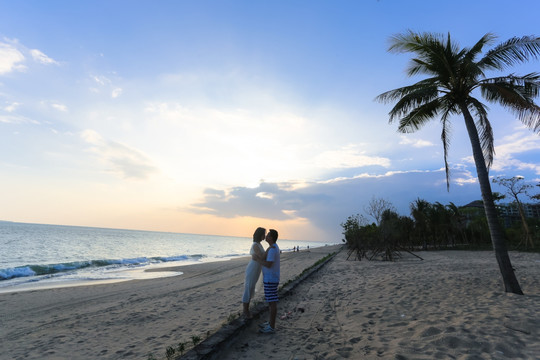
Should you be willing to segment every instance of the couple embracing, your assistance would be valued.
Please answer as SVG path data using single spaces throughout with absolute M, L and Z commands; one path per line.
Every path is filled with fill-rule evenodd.
M 261 325 L 260 333 L 271 334 L 275 332 L 275 325 L 277 312 L 278 292 L 278 288 L 280 277 L 280 249 L 276 243 L 278 238 L 278 232 L 271 228 L 266 235 L 266 229 L 258 227 L 253 236 L 253 243 L 251 247 L 250 253 L 252 257 L 246 269 L 245 276 L 245 286 L 243 298 L 243 313 L 245 318 L 251 318 L 249 307 L 250 301 L 255 292 L 255 287 L 260 275 L 262 268 L 265 298 L 269 305 L 269 320 Z M 265 251 L 261 244 L 262 240 L 266 240 L 268 247 Z

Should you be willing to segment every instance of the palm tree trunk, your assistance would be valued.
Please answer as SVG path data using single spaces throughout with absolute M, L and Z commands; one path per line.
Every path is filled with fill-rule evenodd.
M 502 229 L 497 217 L 497 214 L 492 194 L 487 167 L 480 143 L 478 132 L 473 119 L 466 105 L 462 104 L 460 107 L 464 117 L 467 130 L 470 139 L 479 182 L 485 211 L 492 242 L 495 254 L 503 280 L 505 288 L 505 292 L 509 292 L 521 295 L 523 294 L 512 267 L 505 242 Z

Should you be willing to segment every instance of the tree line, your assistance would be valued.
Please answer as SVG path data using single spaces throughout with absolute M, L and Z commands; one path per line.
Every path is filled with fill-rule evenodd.
M 410 215 L 406 216 L 398 214 L 392 203 L 385 199 L 373 198 L 365 208 L 366 215 L 361 214 L 351 215 L 341 225 L 344 237 L 342 241 L 346 243 L 349 250 L 349 258 L 361 260 L 362 258 L 371 259 L 395 260 L 404 252 L 415 252 L 421 250 L 462 249 L 491 249 L 492 245 L 487 220 L 481 201 L 470 203 L 477 205 L 457 207 L 454 203 L 444 204 L 437 202 L 432 203 L 420 198 L 410 203 Z M 540 250 L 540 219 L 534 218 L 525 218 L 526 228 L 521 221 L 516 221 L 508 227 L 503 227 L 507 245 L 512 250 Z M 495 198 L 503 199 L 503 195 L 495 193 Z

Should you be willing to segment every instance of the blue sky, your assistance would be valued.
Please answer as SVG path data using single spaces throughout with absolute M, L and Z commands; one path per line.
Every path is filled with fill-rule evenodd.
M 439 121 L 435 121 L 415 134 L 397 134 L 395 125 L 388 124 L 389 105 L 373 101 L 378 94 L 420 80 L 404 76 L 409 56 L 387 53 L 389 36 L 408 30 L 450 33 L 461 46 L 470 46 L 488 31 L 497 34 L 500 42 L 514 36 L 538 34 L 537 18 L 540 3 L 533 1 L 329 1 L 0 1 L 0 187 L 0 220 L 246 236 L 250 236 L 256 226 L 280 229 L 281 238 L 340 242 L 341 224 L 349 215 L 361 213 L 371 198 L 387 198 L 403 215 L 409 214 L 409 204 L 417 198 L 459 205 L 481 198 L 463 119 L 453 118 L 449 161 L 453 177 L 449 193 L 446 189 Z M 540 137 L 523 127 L 511 113 L 489 104 L 497 154 L 490 175 L 521 176 L 532 183 L 540 182 Z M 540 70 L 540 60 L 507 71 L 519 74 Z

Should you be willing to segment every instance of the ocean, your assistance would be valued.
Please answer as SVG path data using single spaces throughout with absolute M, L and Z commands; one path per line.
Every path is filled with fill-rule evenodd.
M 211 261 L 220 261 L 248 255 L 252 240 L 251 236 L 247 237 L 237 237 L 116 229 L 22 223 L 0 221 L 0 292 L 7 292 L 76 285 L 152 278 L 181 275 L 181 273 L 167 271 L 147 272 L 143 270 L 182 265 L 188 265 Z M 299 246 L 301 250 L 310 247 L 333 245 L 319 242 L 283 240 L 279 239 L 278 243 L 282 251 L 292 251 L 294 247 Z

